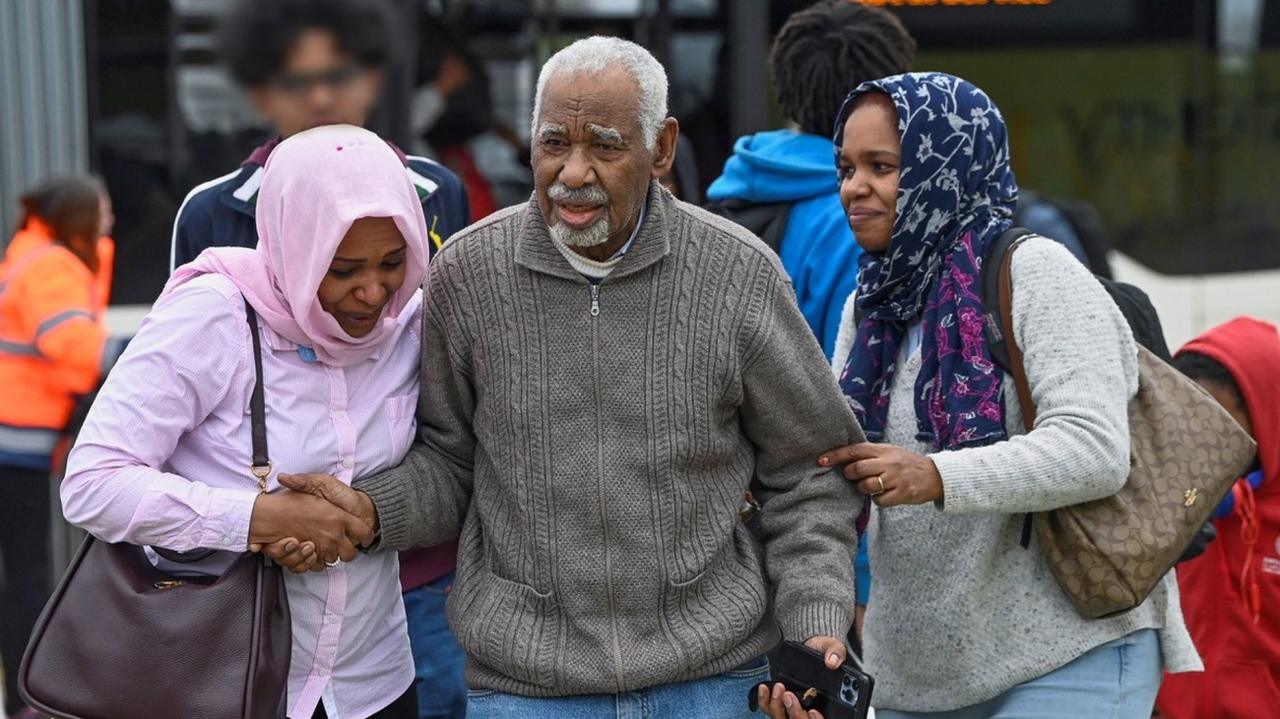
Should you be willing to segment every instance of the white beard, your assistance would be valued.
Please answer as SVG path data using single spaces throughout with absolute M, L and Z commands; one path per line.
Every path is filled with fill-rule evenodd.
M 602 245 L 609 240 L 610 230 L 608 218 L 603 216 L 593 224 L 581 230 L 574 230 L 561 223 L 557 223 L 549 226 L 549 232 L 555 240 L 569 247 L 580 248 L 588 248 Z

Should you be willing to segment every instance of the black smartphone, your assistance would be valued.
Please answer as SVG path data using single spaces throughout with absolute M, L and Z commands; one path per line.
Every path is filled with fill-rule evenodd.
M 770 657 L 771 673 L 770 690 L 775 683 L 781 683 L 798 698 L 805 710 L 817 710 L 827 719 L 866 719 L 869 711 L 874 679 L 861 670 L 848 658 L 837 670 L 827 668 L 823 654 L 798 642 L 786 641 Z M 752 712 L 758 710 L 758 685 L 749 692 L 748 705 Z

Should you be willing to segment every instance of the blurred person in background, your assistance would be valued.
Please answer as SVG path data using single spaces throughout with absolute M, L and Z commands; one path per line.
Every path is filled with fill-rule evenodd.
M 839 108 L 847 93 L 865 81 L 908 71 L 917 46 L 899 20 L 889 12 L 844 0 L 825 0 L 792 15 L 777 34 L 769 60 L 775 92 L 782 111 L 794 127 L 739 138 L 721 176 L 706 191 L 711 208 L 761 235 L 761 227 L 742 220 L 747 209 L 768 206 L 785 226 L 775 248 L 793 282 L 800 308 L 828 357 L 833 352 L 843 306 L 855 287 L 859 250 L 840 205 L 837 180 L 831 169 L 831 138 Z
M 276 128 L 277 136 L 252 152 L 235 171 L 197 186 L 187 195 L 174 222 L 171 268 L 187 263 L 209 246 L 255 246 L 253 210 L 265 160 L 281 140 L 303 130 L 327 124 L 364 125 L 378 98 L 386 66 L 395 49 L 392 8 L 383 0 L 238 0 L 232 4 L 219 29 L 220 54 L 234 80 L 244 88 L 253 106 Z M 465 192 L 454 173 L 428 158 L 407 156 L 395 148 L 419 194 L 434 251 L 448 236 L 467 224 L 469 213 Z
M 1110 244 L 1103 230 L 1101 218 L 1096 208 L 1088 200 L 1076 199 L 1053 199 L 1034 191 L 1019 187 L 1019 197 L 1013 220 L 1014 225 L 1028 229 L 1044 237 L 1053 239 L 1063 245 L 1094 274 L 1109 279 L 1113 277 L 1109 261 Z
M 1194 719 L 1201 716 L 1228 719 L 1274 716 L 1280 709 L 1280 335 L 1275 324 L 1242 316 L 1206 332 L 1180 349 L 1173 365 L 1201 385 L 1223 405 L 1258 444 L 1258 465 L 1246 476 L 1239 479 L 1213 515 L 1218 535 L 1201 556 L 1178 566 L 1178 578 L 1188 627 L 1205 664 L 1205 672 L 1167 676 L 1157 706 L 1164 719 Z
M 51 589 L 49 544 L 51 515 L 49 479 L 54 457 L 78 396 L 90 393 L 119 354 L 123 343 L 110 338 L 102 319 L 110 283 L 113 244 L 109 236 L 112 222 L 111 203 L 101 182 L 88 176 L 51 179 L 21 196 L 22 219 L 0 263 L 0 425 L 0 553 L 5 571 L 0 587 L 0 653 L 5 671 L 5 711 L 12 716 L 26 711 L 16 689 L 19 664 L 32 627 Z
M 532 176 L 525 151 L 511 129 L 500 122 L 494 112 L 490 80 L 484 62 L 471 51 L 458 33 L 434 18 L 426 16 L 421 30 L 418 55 L 419 86 L 414 95 L 411 113 L 411 127 L 416 145 L 422 152 L 438 159 L 461 178 L 469 198 L 472 221 L 477 221 L 500 209 L 527 201 L 532 188 Z
M 244 87 L 252 103 L 275 127 L 279 136 L 253 151 L 235 171 L 193 188 L 179 210 L 173 229 L 172 260 L 173 269 L 194 260 L 204 249 L 217 246 L 255 247 L 259 241 L 254 217 L 265 164 L 275 147 L 283 140 L 309 128 L 332 124 L 363 125 L 376 103 L 384 70 L 395 46 L 392 9 L 382 0 L 239 0 L 232 5 L 219 30 L 221 56 L 234 80 Z M 402 555 L 400 570 L 418 678 L 421 717 L 459 717 L 465 709 L 465 687 L 461 678 L 465 657 L 449 630 L 444 615 L 445 598 L 453 583 L 456 545 L 411 550 Z M 449 169 L 427 158 L 406 156 L 392 145 L 420 200 L 431 253 L 470 221 L 467 196 L 458 178 Z

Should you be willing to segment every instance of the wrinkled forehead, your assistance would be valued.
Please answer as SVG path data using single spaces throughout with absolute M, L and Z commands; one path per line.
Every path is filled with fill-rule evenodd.
M 560 71 L 548 78 L 544 87 L 535 132 L 541 136 L 544 127 L 557 127 L 567 134 L 604 132 L 620 135 L 627 140 L 637 139 L 639 131 L 638 124 L 640 93 L 637 81 L 623 69 L 610 69 L 600 73 Z

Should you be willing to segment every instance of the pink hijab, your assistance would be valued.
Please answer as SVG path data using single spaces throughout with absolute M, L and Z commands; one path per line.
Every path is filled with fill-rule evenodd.
M 174 272 L 161 296 L 162 301 L 174 289 L 204 274 L 222 274 L 236 285 L 265 324 L 287 340 L 313 349 L 321 362 L 343 368 L 366 360 L 391 336 L 398 316 L 424 279 L 427 260 L 426 225 L 417 193 L 396 153 L 376 134 L 347 124 L 315 128 L 290 137 L 275 148 L 267 161 L 256 205 L 257 249 L 211 248 Z M 363 338 L 352 338 L 320 304 L 316 293 L 341 242 L 354 220 L 367 217 L 392 217 L 407 244 L 405 282 L 384 308 L 380 324 Z

